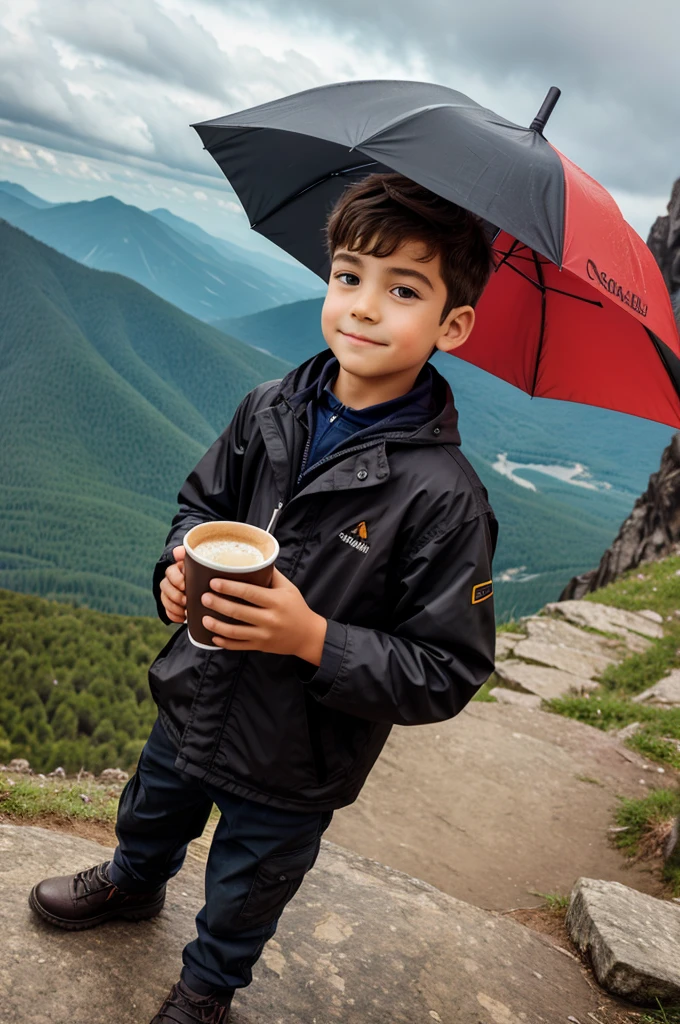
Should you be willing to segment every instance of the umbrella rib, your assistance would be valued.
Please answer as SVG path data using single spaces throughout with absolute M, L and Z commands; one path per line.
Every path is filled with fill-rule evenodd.
M 516 246 L 520 244 L 518 239 L 514 239 L 511 245 L 509 250 L 503 254 L 503 257 L 500 261 L 496 266 L 494 272 L 498 272 L 501 268 L 511 257 Z M 500 254 L 501 250 L 497 250 Z
M 541 316 L 540 331 L 533 379 L 531 391 L 531 397 L 535 397 L 538 373 L 544 338 L 546 314 L 546 290 L 544 280 L 542 267 L 535 252 L 532 249 L 538 280 L 538 286 L 541 291 Z
M 251 224 L 252 229 L 256 228 L 265 220 L 269 218 L 303 194 L 315 187 L 334 177 L 346 174 L 367 167 L 377 165 L 378 161 L 372 159 L 372 161 L 340 170 L 332 172 L 313 182 L 297 193 L 286 198 L 265 214 L 265 216 L 256 221 Z
M 512 264 L 507 262 L 508 268 L 514 271 L 539 290 L 552 292 L 576 299 L 585 303 L 595 305 L 602 308 L 604 303 L 598 300 L 593 300 L 546 285 L 542 285 L 524 273 Z M 544 265 L 539 260 L 535 265 L 540 266 Z

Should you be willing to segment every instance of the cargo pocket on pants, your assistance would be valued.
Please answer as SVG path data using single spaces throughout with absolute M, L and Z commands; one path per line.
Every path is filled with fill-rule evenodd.
M 249 894 L 238 916 L 236 923 L 239 928 L 249 928 L 270 923 L 279 917 L 287 904 L 299 889 L 306 873 L 313 867 L 319 852 L 321 839 L 320 835 L 298 850 L 282 852 L 268 857 L 258 866 Z

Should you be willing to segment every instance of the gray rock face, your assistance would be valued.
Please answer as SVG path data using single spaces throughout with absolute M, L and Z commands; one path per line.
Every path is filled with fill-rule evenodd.
M 615 607 L 588 601 L 573 600 L 547 604 L 544 609 L 548 613 L 555 614 L 578 626 L 583 626 L 617 634 L 625 638 L 628 645 L 632 639 L 631 634 L 640 634 L 645 638 L 659 639 L 663 637 L 663 627 L 645 616 Z
M 587 632 L 562 619 L 556 619 L 543 614 L 523 619 L 529 639 L 570 649 L 605 658 L 611 663 L 620 661 L 628 652 L 623 641 Z
M 680 178 L 674 184 L 667 209 L 669 214 L 664 217 L 658 217 L 651 229 L 647 242 L 660 268 L 669 291 L 672 297 L 680 290 Z
M 613 581 L 626 571 L 652 561 L 680 552 L 680 433 L 676 433 L 663 453 L 659 470 L 650 476 L 648 488 L 636 502 L 631 513 L 622 525 L 612 545 L 603 555 L 598 567 L 571 579 L 560 595 L 559 601 L 577 599 Z
M 680 669 L 675 669 L 668 675 L 646 690 L 632 697 L 633 702 L 649 704 L 659 706 L 680 707 Z
M 607 656 L 584 652 L 565 646 L 528 639 L 516 645 L 514 655 L 519 658 L 543 664 L 582 678 L 593 679 L 599 677 L 612 661 Z
M 489 692 L 499 703 L 510 704 L 527 708 L 532 709 L 540 708 L 543 699 L 537 695 L 504 687 L 494 687 Z
M 680 908 L 676 904 L 641 893 L 620 883 L 579 877 L 572 891 L 566 924 L 572 940 L 581 951 L 588 954 L 598 981 L 607 991 L 643 1006 L 655 1006 L 655 997 L 666 1004 L 680 1002 Z
M 509 656 L 517 643 L 523 641 L 525 638 L 523 634 L 517 634 L 502 632 L 497 634 L 496 639 L 496 650 L 495 655 L 497 660 Z
M 538 696 L 546 700 L 573 694 L 582 694 L 597 688 L 598 683 L 585 676 L 581 676 L 555 668 L 529 664 L 512 658 L 496 664 L 495 673 L 505 686 Z
M 534 932 L 502 916 L 465 904 L 423 883 L 324 842 L 320 860 L 285 913 L 278 930 L 255 969 L 253 985 L 235 997 L 232 1024 L 430 1024 L 431 1020 L 443 1024 L 549 1024 L 570 1014 L 584 1020 L 601 1002 L 601 995 L 592 991 L 579 965 Z M 0 1000 L 3 1024 L 148 1024 L 181 970 L 181 949 L 194 933 L 194 917 L 203 902 L 203 871 L 190 861 L 169 885 L 167 902 L 159 917 L 143 923 L 113 922 L 87 932 L 64 932 L 43 922 L 28 908 L 27 897 L 33 883 L 49 875 L 68 874 L 108 858 L 112 852 L 90 841 L 29 826 L 1 825 L 0 830 L 0 899 L 3 909 Z

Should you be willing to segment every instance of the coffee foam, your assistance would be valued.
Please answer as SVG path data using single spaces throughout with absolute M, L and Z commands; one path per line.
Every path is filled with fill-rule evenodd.
M 246 567 L 262 564 L 265 560 L 263 553 L 254 545 L 235 539 L 206 540 L 192 548 L 198 558 L 227 567 Z

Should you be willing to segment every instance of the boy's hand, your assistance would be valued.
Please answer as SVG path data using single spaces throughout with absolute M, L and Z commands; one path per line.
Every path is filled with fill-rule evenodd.
M 165 575 L 160 584 L 160 598 L 169 619 L 174 622 L 183 623 L 186 618 L 186 606 L 184 572 L 185 549 L 183 544 L 174 548 L 172 552 L 175 562 L 166 569 Z
M 271 586 L 269 588 L 232 580 L 214 579 L 209 582 L 213 592 L 203 594 L 202 601 L 206 608 L 237 618 L 246 624 L 228 624 L 207 616 L 203 618 L 204 626 L 221 636 L 212 638 L 216 646 L 231 650 L 254 650 L 270 653 L 293 655 L 318 666 L 321 660 L 327 625 L 326 619 L 309 608 L 298 588 L 274 567 Z M 231 601 L 230 597 L 242 598 L 251 604 L 245 605 Z

